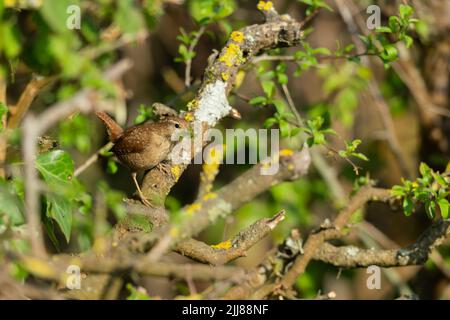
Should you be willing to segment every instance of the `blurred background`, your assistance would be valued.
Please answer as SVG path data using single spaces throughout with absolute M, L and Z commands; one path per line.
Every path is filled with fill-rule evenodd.
M 251 249 L 247 257 L 238 259 L 234 264 L 250 269 L 258 265 L 270 248 L 279 243 L 296 227 L 304 236 L 326 218 L 332 219 L 347 200 L 358 183 L 376 182 L 377 186 L 390 188 L 404 177 L 414 180 L 418 175 L 419 163 L 424 162 L 437 171 L 444 172 L 449 160 L 450 116 L 449 97 L 450 27 L 450 4 L 447 0 L 406 1 L 415 8 L 415 16 L 421 21 L 412 32 L 414 43 L 402 60 L 387 69 L 379 58 L 368 56 L 356 62 L 345 59 L 319 59 L 309 67 L 306 62 L 268 60 L 248 64 L 239 75 L 240 81 L 229 97 L 229 103 L 241 113 L 242 120 L 224 119 L 217 128 L 264 128 L 264 122 L 277 111 L 274 105 L 253 105 L 248 101 L 264 94 L 260 81 L 265 72 L 282 68 L 288 77 L 287 87 L 298 112 L 306 119 L 325 114 L 337 135 L 328 137 L 329 148 L 341 150 L 345 141 L 362 140 L 359 149 L 370 161 L 357 159 L 353 162 L 359 167 L 357 175 L 352 164 L 323 148 L 316 147 L 324 163 L 313 165 L 306 178 L 297 181 L 281 183 L 202 233 L 199 238 L 212 245 L 227 239 L 260 218 L 269 217 L 282 209 L 286 209 L 286 219 L 266 238 Z M 42 10 L 24 9 L 5 14 L 3 22 L 9 21 L 20 30 L 20 59 L 2 59 L 6 70 L 13 70 L 13 78 L 7 92 L 8 100 L 16 101 L 34 73 L 49 75 L 62 68 L 65 80 L 55 82 L 42 91 L 32 105 L 33 112 L 38 113 L 50 104 L 72 94 L 80 87 L 77 70 L 90 49 L 97 69 L 121 58 L 129 58 L 134 64 L 121 81 L 114 84 L 120 93 L 106 108 L 124 128 L 145 118 L 152 103 L 162 102 L 178 110 L 185 110 L 188 102 L 194 97 L 211 53 L 222 48 L 231 31 L 248 25 L 264 22 L 264 16 L 256 9 L 257 1 L 224 1 L 232 8 L 231 14 L 208 23 L 195 48 L 195 56 L 192 61 L 192 85 L 187 89 L 185 85 L 185 63 L 176 61 L 180 54 L 180 28 L 188 33 L 199 29 L 198 17 L 202 15 L 202 1 L 173 0 L 125 1 L 133 10 L 113 1 L 82 1 L 83 23 L 77 39 L 77 48 L 51 38 L 51 21 Z M 424 266 L 383 269 L 382 290 L 367 290 L 365 269 L 341 270 L 313 261 L 295 285 L 302 298 L 313 298 L 320 292 L 335 291 L 339 299 L 393 299 L 403 292 L 413 292 L 423 299 L 450 299 L 450 249 L 448 245 L 440 248 L 438 258 L 428 261 Z M 381 7 L 381 23 L 386 25 L 388 16 L 397 14 L 400 1 L 325 1 L 333 11 L 323 10 L 306 25 L 306 42 L 313 48 L 327 48 L 331 53 L 344 48 L 359 38 L 354 33 L 362 34 L 371 30 L 354 30 L 359 21 L 368 19 L 367 7 L 373 3 Z M 367 206 L 364 220 L 344 241 L 363 247 L 391 248 L 411 244 L 432 223 L 420 205 L 412 216 L 406 217 L 402 209 L 377 203 Z M 77 114 L 63 122 L 49 135 L 71 153 L 76 168 L 107 142 L 106 130 L 94 115 Z M 102 156 L 78 177 L 89 193 L 95 194 L 99 181 L 104 181 L 111 188 L 130 196 L 135 190 L 128 171 L 109 156 Z M 190 165 L 169 195 L 165 206 L 173 212 L 196 199 L 202 165 Z M 74 225 L 70 243 L 60 242 L 60 251 L 77 252 L 90 247 L 92 223 L 87 216 L 77 213 L 74 217 Z M 188 292 L 187 283 L 166 279 L 147 278 L 140 284 L 151 294 L 167 299 Z M 128 27 L 143 22 L 137 29 L 146 31 L 140 37 L 133 29 L 134 41 L 114 48 L 102 49 L 104 44 L 116 44 L 124 27 L 119 22 L 109 25 L 109 20 L 115 11 L 122 11 Z M 308 4 L 294 0 L 279 0 L 273 2 L 278 12 L 287 14 L 299 21 L 304 20 Z M 251 166 L 223 164 L 213 187 L 218 188 L 230 182 Z M 290 56 L 307 49 L 301 45 L 293 48 L 275 50 L 268 54 Z M 12 144 L 7 160 L 12 163 L 20 160 L 20 146 Z M 282 145 L 287 148 L 299 148 L 298 136 L 283 137 Z M 97 81 L 94 72 L 86 68 L 81 86 Z M 275 96 L 284 97 L 282 85 L 277 84 Z M 208 283 L 196 283 L 198 291 L 206 288 Z M 173 253 L 173 261 L 189 261 Z M 49 250 L 57 251 L 48 240 Z M 56 237 L 62 238 L 61 232 L 56 229 Z M 324 172 L 332 176 L 324 179 Z

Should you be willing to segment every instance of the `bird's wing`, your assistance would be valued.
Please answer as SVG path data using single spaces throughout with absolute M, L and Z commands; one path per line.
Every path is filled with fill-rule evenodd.
M 122 155 L 126 154 L 143 152 L 147 147 L 151 145 L 153 146 L 155 141 L 154 133 L 152 129 L 152 123 L 150 123 L 132 127 L 126 130 L 119 139 L 118 139 L 113 148 L 112 151 L 118 155 Z

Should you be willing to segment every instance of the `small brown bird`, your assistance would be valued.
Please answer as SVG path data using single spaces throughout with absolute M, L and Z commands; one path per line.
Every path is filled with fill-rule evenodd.
M 137 173 L 148 170 L 156 166 L 162 166 L 161 162 L 166 159 L 176 141 L 172 141 L 171 136 L 178 130 L 187 130 L 188 126 L 188 122 L 181 118 L 173 116 L 167 117 L 158 122 L 152 123 L 146 123 L 139 125 L 133 126 L 124 130 L 105 112 L 99 111 L 95 114 L 103 121 L 107 128 L 109 140 L 115 144 L 111 150 L 116 155 L 120 162 L 129 168 L 140 199 L 146 206 L 151 206 L 150 202 L 145 198 L 137 181 Z

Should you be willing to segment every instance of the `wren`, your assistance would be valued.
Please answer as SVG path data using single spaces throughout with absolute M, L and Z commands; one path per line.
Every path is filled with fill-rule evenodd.
M 123 165 L 127 167 L 131 170 L 131 175 L 141 201 L 147 206 L 151 206 L 150 202 L 145 198 L 137 181 L 137 173 L 146 171 L 157 166 L 162 169 L 164 169 L 162 162 L 166 159 L 174 145 L 178 141 L 172 141 L 171 136 L 178 130 L 187 130 L 188 126 L 188 122 L 181 118 L 174 116 L 170 116 L 162 119 L 158 122 L 148 123 L 133 126 L 124 130 L 107 114 L 101 111 L 97 111 L 96 114 L 98 118 L 102 120 L 106 127 L 110 141 L 114 144 L 111 150 Z

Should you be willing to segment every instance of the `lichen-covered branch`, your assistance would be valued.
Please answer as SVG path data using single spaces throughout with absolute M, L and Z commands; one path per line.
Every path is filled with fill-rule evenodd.
M 157 261 L 162 255 L 182 241 L 194 236 L 219 219 L 227 216 L 234 210 L 247 203 L 261 193 L 267 190 L 272 186 L 286 180 L 290 180 L 297 179 L 307 173 L 310 165 L 311 159 L 308 147 L 305 146 L 302 151 L 294 153 L 291 155 L 279 157 L 279 168 L 278 172 L 272 175 L 263 175 L 262 170 L 268 163 L 256 165 L 240 176 L 232 182 L 220 189 L 215 193 L 208 194 L 201 202 L 197 202 L 184 208 L 180 215 L 180 221 L 173 222 L 169 225 L 155 230 L 149 235 L 143 237 L 142 245 L 147 246 L 158 240 L 148 255 L 148 261 Z
M 397 249 L 380 250 L 368 249 L 363 249 L 353 246 L 337 247 L 328 243 L 323 243 L 320 248 L 314 255 L 314 259 L 339 267 L 349 268 L 362 267 L 366 267 L 372 265 L 376 265 L 382 267 L 393 267 L 424 264 L 428 260 L 431 250 L 441 244 L 444 239 L 450 235 L 450 220 L 442 220 L 434 224 L 423 233 L 416 242 L 405 248 Z
M 391 195 L 389 190 L 369 187 L 363 187 L 355 195 L 344 209 L 342 209 L 334 221 L 323 226 L 317 231 L 310 234 L 306 241 L 304 246 L 298 245 L 295 251 L 287 255 L 288 259 L 283 258 L 285 265 L 289 265 L 286 271 L 282 270 L 280 274 L 274 274 L 274 268 L 272 262 L 277 260 L 279 252 L 276 250 L 267 256 L 265 260 L 248 276 L 248 280 L 228 291 L 224 298 L 229 299 L 244 299 L 249 297 L 258 298 L 263 298 L 271 294 L 278 289 L 288 290 L 292 286 L 299 275 L 303 273 L 316 252 L 326 240 L 340 237 L 344 235 L 344 229 L 354 212 L 360 208 L 366 203 L 371 200 L 385 201 L 389 199 Z M 298 234 L 287 239 L 286 243 L 297 243 L 301 240 Z
M 186 240 L 180 243 L 175 247 L 175 251 L 194 260 L 204 263 L 215 265 L 222 265 L 240 257 L 245 256 L 248 250 L 259 241 L 266 236 L 283 220 L 285 215 L 283 210 L 271 218 L 264 218 L 259 220 L 243 230 L 233 238 L 212 246 L 208 245 L 203 242 L 193 239 Z
M 263 24 L 257 24 L 245 27 L 232 33 L 229 40 L 217 55 L 212 55 L 205 73 L 204 78 L 196 96 L 188 105 L 188 111 L 185 116 L 186 120 L 205 123 L 209 126 L 214 126 L 218 121 L 233 111 L 227 100 L 227 96 L 232 88 L 237 72 L 261 51 L 277 47 L 296 46 L 302 39 L 301 23 L 293 20 L 287 15 L 279 16 L 274 9 L 270 8 L 270 18 Z M 145 175 L 142 185 L 143 194 L 154 203 L 159 205 L 163 204 L 164 199 L 187 166 L 186 164 L 179 165 L 172 165 L 171 173 L 166 173 L 156 169 L 151 170 Z M 262 13 L 268 10 L 261 8 Z

